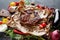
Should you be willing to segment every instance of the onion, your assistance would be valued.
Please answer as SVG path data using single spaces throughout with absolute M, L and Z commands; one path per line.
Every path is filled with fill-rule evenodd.
M 59 40 L 60 35 L 59 30 L 56 30 L 50 33 L 51 40 Z
M 11 6 L 8 8 L 9 12 L 15 12 L 17 7 L 18 6 Z
M 0 27 L 0 32 L 3 32 L 7 30 L 7 25 L 5 24 L 1 24 Z

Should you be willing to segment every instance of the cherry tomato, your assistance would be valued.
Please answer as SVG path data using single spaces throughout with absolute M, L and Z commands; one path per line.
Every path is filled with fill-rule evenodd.
M 2 20 L 1 22 L 0 20 L 0 24 L 3 24 Z
M 19 2 L 15 2 L 16 4 L 17 7 L 19 4 Z
M 43 23 L 38 26 L 41 28 L 42 28 L 46 27 L 46 23 Z
M 40 24 L 39 27 L 42 28 L 44 27 Z
M 40 5 L 37 5 L 38 8 L 40 8 Z
M 36 6 L 41 10 L 46 9 L 42 6 L 38 5 Z
M 15 2 L 11 2 L 10 5 L 11 6 L 16 6 L 16 3 Z
M 46 23 L 42 23 L 42 26 L 45 27 L 46 25 Z

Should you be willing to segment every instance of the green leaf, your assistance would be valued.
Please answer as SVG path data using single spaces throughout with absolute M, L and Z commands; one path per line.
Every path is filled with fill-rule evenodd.
M 29 5 L 30 4 L 29 0 L 24 0 L 26 5 Z
M 14 38 L 14 35 L 13 30 L 8 30 L 5 32 L 7 36 L 8 35 L 10 36 L 8 37 Z
M 44 38 L 40 37 L 38 37 L 38 40 L 46 40 Z
M 22 40 L 23 38 L 23 36 L 18 34 L 17 35 L 16 33 L 14 38 L 17 40 Z
M 14 35 L 12 30 L 9 34 L 9 35 L 12 39 Z
M 9 30 L 5 32 L 7 33 L 8 34 L 13 30 Z

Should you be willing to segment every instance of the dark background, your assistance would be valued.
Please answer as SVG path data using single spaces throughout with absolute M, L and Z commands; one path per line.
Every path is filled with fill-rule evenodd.
M 32 1 L 39 4 L 39 3 L 46 6 L 54 8 L 59 8 L 60 10 L 60 0 L 29 0 Z M 0 9 L 5 8 L 3 9 L 7 9 L 9 2 L 14 1 L 20 1 L 18 0 L 0 0 Z

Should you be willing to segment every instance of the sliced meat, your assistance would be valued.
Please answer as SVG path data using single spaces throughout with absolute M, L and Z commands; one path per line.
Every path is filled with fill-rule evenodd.
M 21 22 L 20 22 L 22 25 L 30 25 L 31 26 L 37 25 L 37 22 L 39 22 L 40 21 L 40 18 L 37 15 L 38 15 L 38 13 L 32 13 L 30 12 L 30 13 L 25 13 L 25 14 L 23 14 L 20 16 L 20 20 Z M 31 13 L 31 14 L 30 13 Z M 36 14 L 37 14 L 37 15 Z

